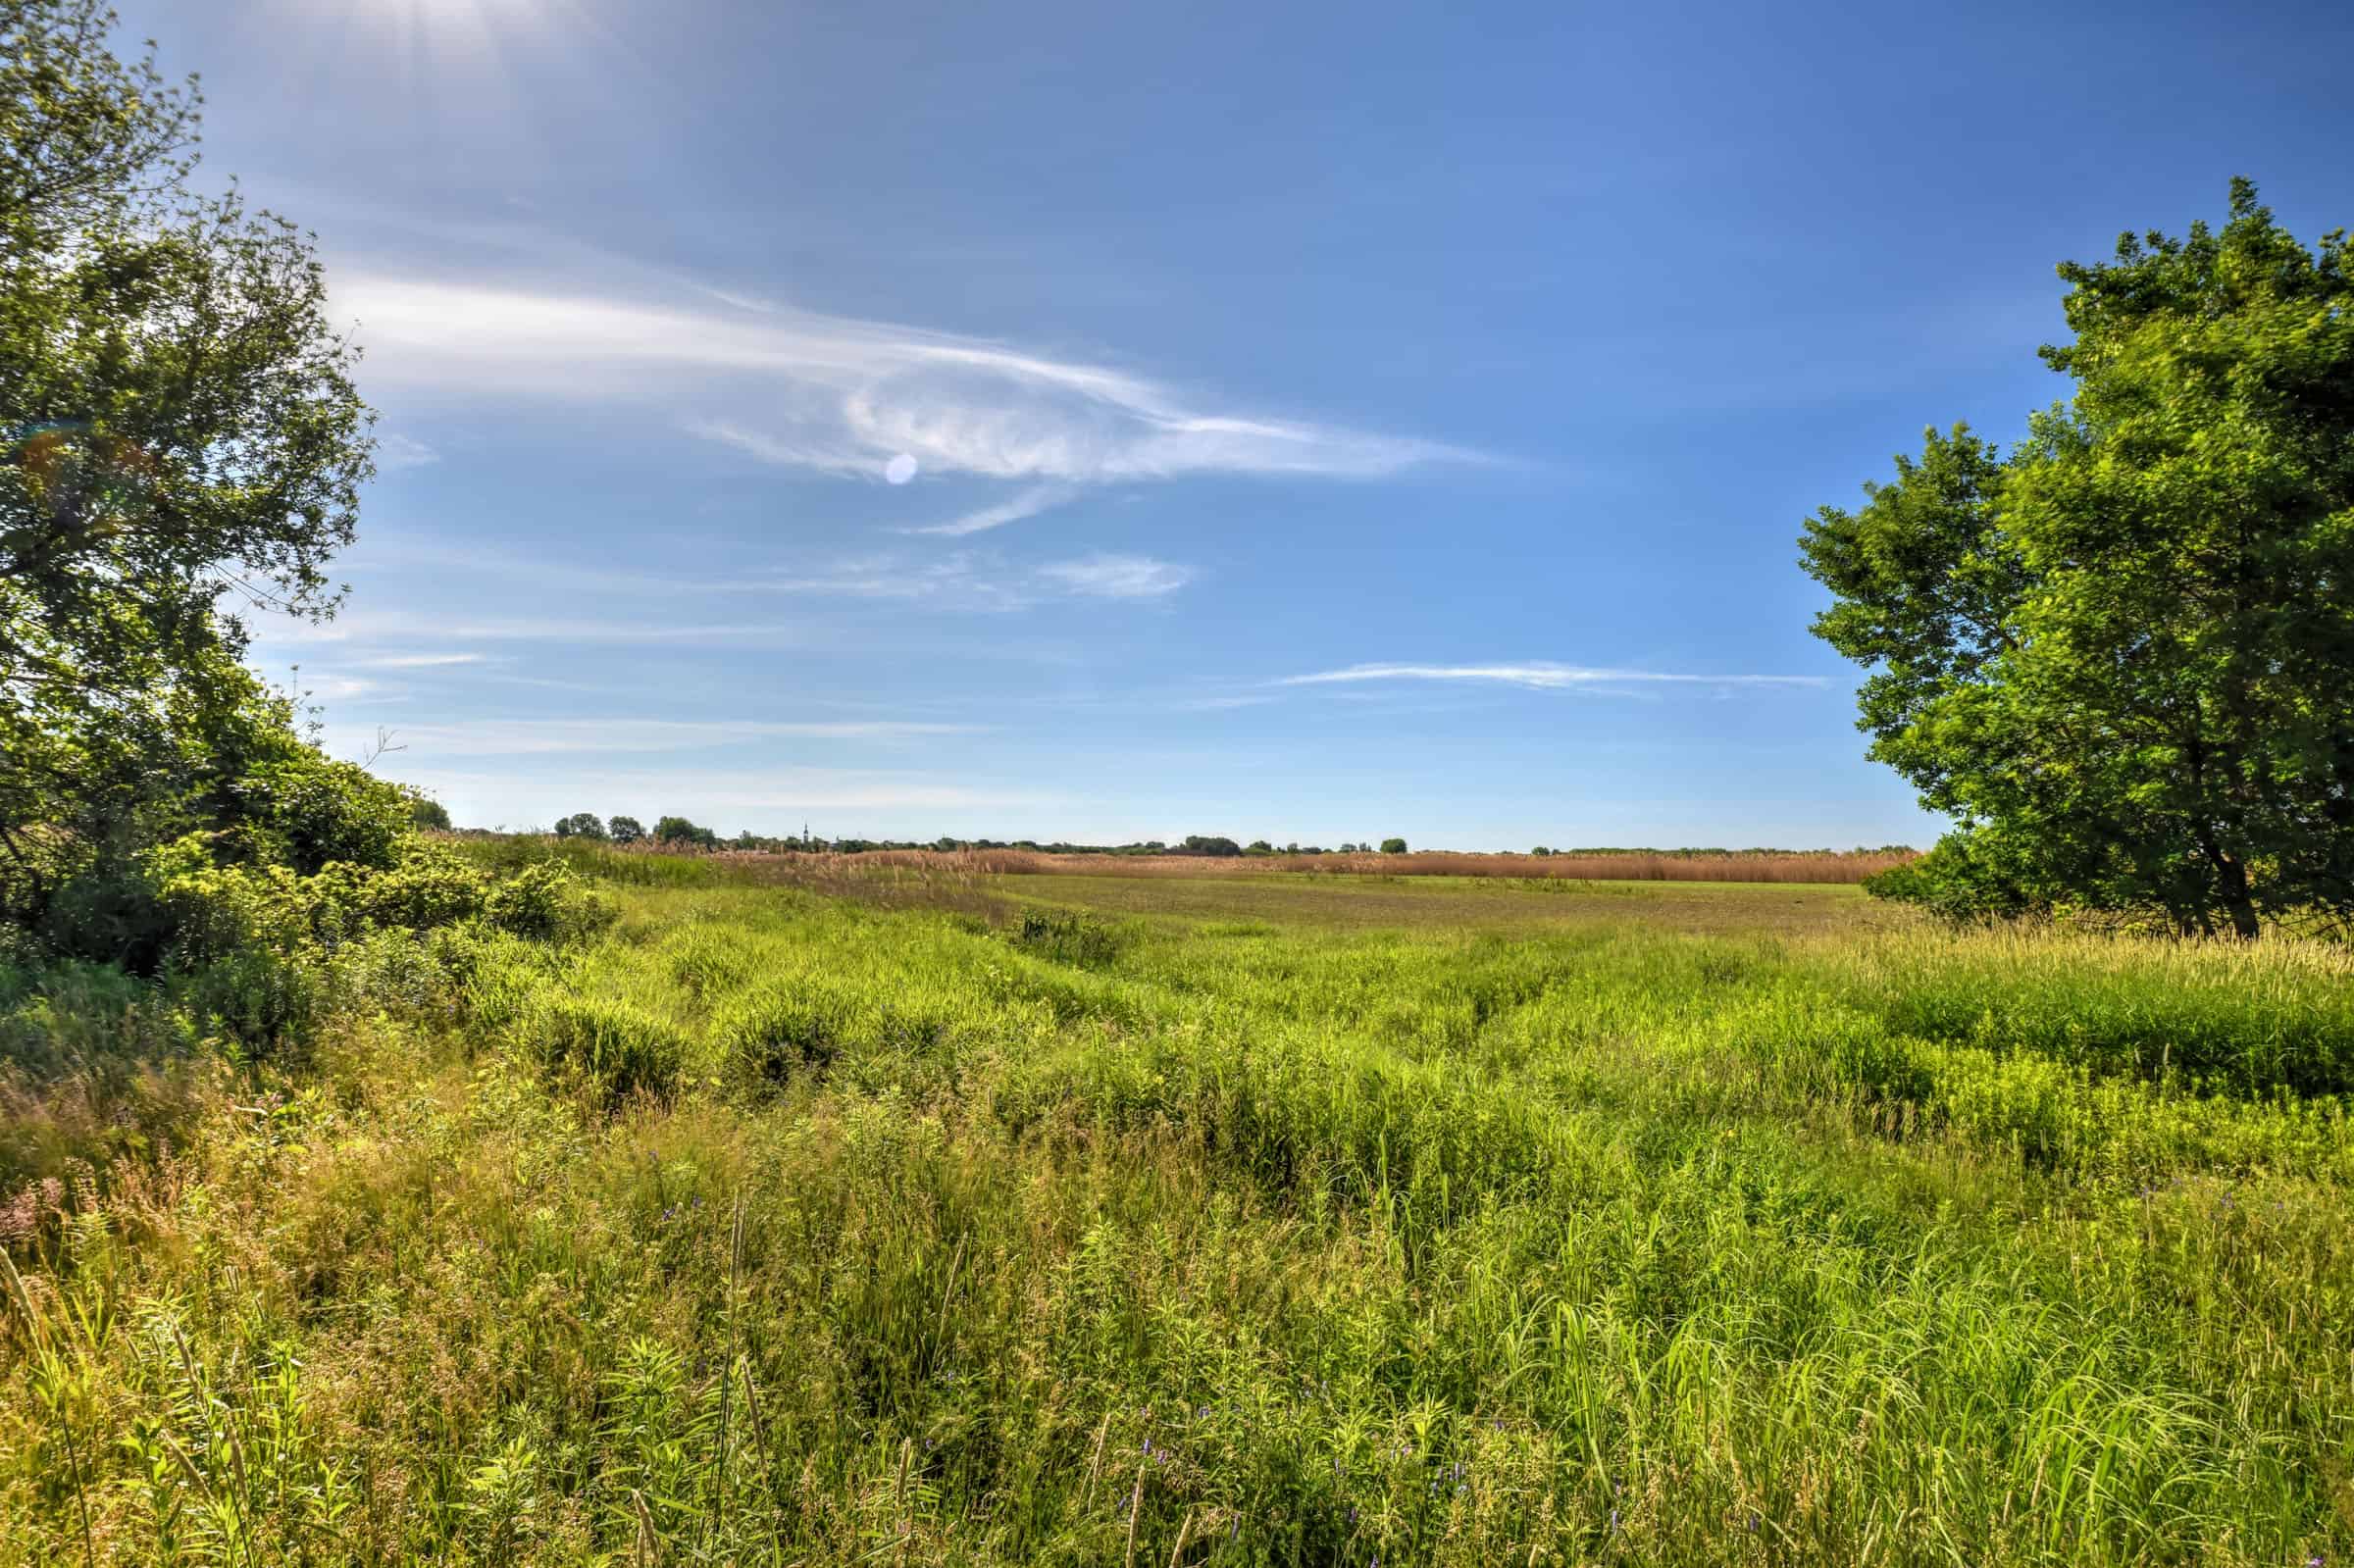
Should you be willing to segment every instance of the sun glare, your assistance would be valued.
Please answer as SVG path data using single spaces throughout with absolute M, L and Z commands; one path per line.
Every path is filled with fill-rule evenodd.
M 564 8 L 561 0 L 346 0 L 342 13 L 348 34 L 355 44 L 431 56 L 445 64 L 491 58 L 526 41 L 549 37 L 555 11 Z M 315 16 L 333 9 L 322 7 L 309 13 Z

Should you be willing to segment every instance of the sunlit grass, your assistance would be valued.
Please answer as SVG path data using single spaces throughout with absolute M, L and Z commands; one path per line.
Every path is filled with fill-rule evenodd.
M 1770 904 L 1696 936 L 1661 901 L 1606 900 L 1620 918 L 1466 930 L 1442 919 L 1291 919 L 1278 904 L 1195 918 L 1020 909 L 1019 885 L 938 883 L 947 909 L 893 908 L 681 870 L 622 890 L 623 920 L 595 945 L 565 950 L 495 937 L 427 960 L 390 937 L 343 957 L 344 1019 L 307 1061 L 207 1069 L 101 986 L 6 992 L 14 1077 L 0 1113 L 21 1203 L 0 1385 L 0 1562 L 1171 1562 L 2302 1563 L 2354 1548 L 2347 1442 L 2354 1335 L 2343 1086 L 2354 1065 L 2354 1002 L 2342 954 L 2281 943 L 2255 953 L 2101 939 L 1772 922 Z M 136 1049 L 155 1083 L 94 1085 L 103 1055 Z

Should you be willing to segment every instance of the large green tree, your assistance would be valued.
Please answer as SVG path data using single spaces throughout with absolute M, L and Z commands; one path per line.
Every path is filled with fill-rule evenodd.
M 147 55 L 128 64 L 110 51 L 114 15 L 91 0 L 0 0 L 0 889 L 16 900 L 51 878 L 61 844 L 87 848 L 127 829 L 151 802 L 182 798 L 203 768 L 207 730 L 255 700 L 239 661 L 252 609 L 324 617 L 337 600 L 325 564 L 352 535 L 359 487 L 371 475 L 370 417 L 349 379 L 356 352 L 328 320 L 323 277 L 308 236 L 275 216 L 249 211 L 235 192 L 203 195 L 189 186 L 200 101 L 193 83 L 168 83 Z
M 2113 262 L 2060 267 L 2073 341 L 2041 352 L 2073 388 L 2006 454 L 1958 426 L 1898 466 L 1856 512 L 1824 508 L 1801 538 L 1804 566 L 1836 596 L 1815 631 L 1872 671 L 1859 698 L 1873 756 L 1902 772 L 1957 829 L 1894 889 L 1961 911 L 2066 907 L 2162 914 L 2181 931 L 2256 936 L 2269 918 L 2354 922 L 2354 253 L 2341 230 L 2309 248 L 2277 224 L 2246 181 L 2233 182 L 2226 224 L 2121 239 Z

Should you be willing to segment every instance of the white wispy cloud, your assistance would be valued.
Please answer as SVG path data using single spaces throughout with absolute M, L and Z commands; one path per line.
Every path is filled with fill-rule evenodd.
M 1008 568 L 988 558 L 960 551 L 942 558 L 925 560 L 894 555 L 847 559 L 813 572 L 747 577 L 733 584 L 734 590 L 921 604 L 934 609 L 991 612 L 1018 610 L 1054 598 L 1151 598 L 1174 592 L 1195 580 L 1198 574 L 1189 566 L 1137 555 L 1099 554 L 1023 569 Z
M 984 339 L 791 309 L 726 310 L 627 295 L 497 286 L 361 271 L 338 275 L 336 307 L 357 318 L 373 380 L 451 401 L 521 398 L 663 407 L 690 432 L 730 444 L 765 462 L 841 474 L 879 475 L 895 455 L 913 456 L 921 471 L 1079 484 L 1218 473 L 1377 479 L 1422 463 L 1485 461 L 1465 448 L 1322 423 L 1203 408 L 1167 385 L 1138 373 L 1035 353 Z
M 382 683 L 366 678 L 333 673 L 316 673 L 303 671 L 298 683 L 303 696 L 321 701 L 348 700 L 364 696 L 382 694 Z
M 1171 705 L 1178 711 L 1223 711 L 1269 704 L 1279 700 L 1276 696 L 1267 694 L 1211 696 L 1182 700 Z
M 398 432 L 384 432 L 376 437 L 376 461 L 380 471 L 389 473 L 433 465 L 440 461 L 439 453 L 422 441 Z
M 363 667 L 379 669 L 416 669 L 471 665 L 484 662 L 486 655 L 475 652 L 425 652 L 419 653 L 369 657 L 354 661 Z
M 340 612 L 333 621 L 314 623 L 280 616 L 258 626 L 255 643 L 295 652 L 306 647 L 466 641 L 569 643 L 581 646 L 657 644 L 717 644 L 794 647 L 822 640 L 822 633 L 809 627 L 773 622 L 631 622 L 612 617 L 542 617 L 402 610 L 361 610 Z
M 1197 573 L 1190 567 L 1142 556 L 1099 553 L 1088 557 L 1046 565 L 1038 569 L 1041 576 L 1062 585 L 1068 592 L 1079 596 L 1124 599 L 1152 598 L 1174 592 L 1193 581 Z
M 1742 674 L 1724 675 L 1693 674 L 1606 667 L 1592 667 L 1539 661 L 1522 663 L 1468 665 L 1430 665 L 1392 663 L 1371 663 L 1279 679 L 1274 684 L 1296 686 L 1387 682 L 1445 682 L 1501 684 L 1538 690 L 1568 690 L 1663 685 L 1722 688 L 1747 687 L 1817 687 L 1825 683 L 1821 677 Z
M 961 552 L 941 559 L 917 561 L 894 555 L 845 559 L 814 571 L 744 578 L 734 586 L 740 591 L 925 604 L 933 608 L 977 611 L 1001 611 L 1025 608 L 1038 597 L 1034 588 L 1017 578 L 995 573 L 969 554 Z
M 909 740 L 978 733 L 978 726 L 896 721 L 816 721 L 812 722 L 689 721 L 623 717 L 610 719 L 483 719 L 453 723 L 399 727 L 396 738 L 415 758 L 477 757 L 516 757 L 552 754 L 621 754 L 681 751 L 776 739 L 828 740 Z
M 1076 493 L 1069 485 L 1049 484 L 1033 487 L 1003 502 L 967 513 L 947 523 L 899 530 L 910 534 L 961 537 L 1028 519 L 1066 502 Z

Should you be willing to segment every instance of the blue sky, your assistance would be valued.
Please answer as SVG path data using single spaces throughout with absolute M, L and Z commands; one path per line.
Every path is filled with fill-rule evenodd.
M 1793 564 L 1798 527 L 1954 418 L 2005 438 L 2064 389 L 2031 352 L 2062 331 L 2055 261 L 2105 256 L 2119 231 L 2220 216 L 2229 176 L 2246 173 L 2300 234 L 2354 222 L 2354 12 L 2339 6 L 1970 7 L 724 4 L 711 0 L 191 0 L 127 5 L 126 27 L 206 80 L 208 169 L 316 229 L 385 442 L 340 617 L 321 633 L 266 626 L 255 658 L 273 676 L 298 662 L 339 755 L 392 731 L 380 770 L 432 787 L 464 824 L 530 826 L 574 810 L 687 813 L 728 832 L 1120 839 L 1212 833 L 1327 843 L 1403 834 L 1418 845 L 1925 843 L 1937 830 L 1852 729 L 1855 673 L 1806 632 L 1820 594 Z

